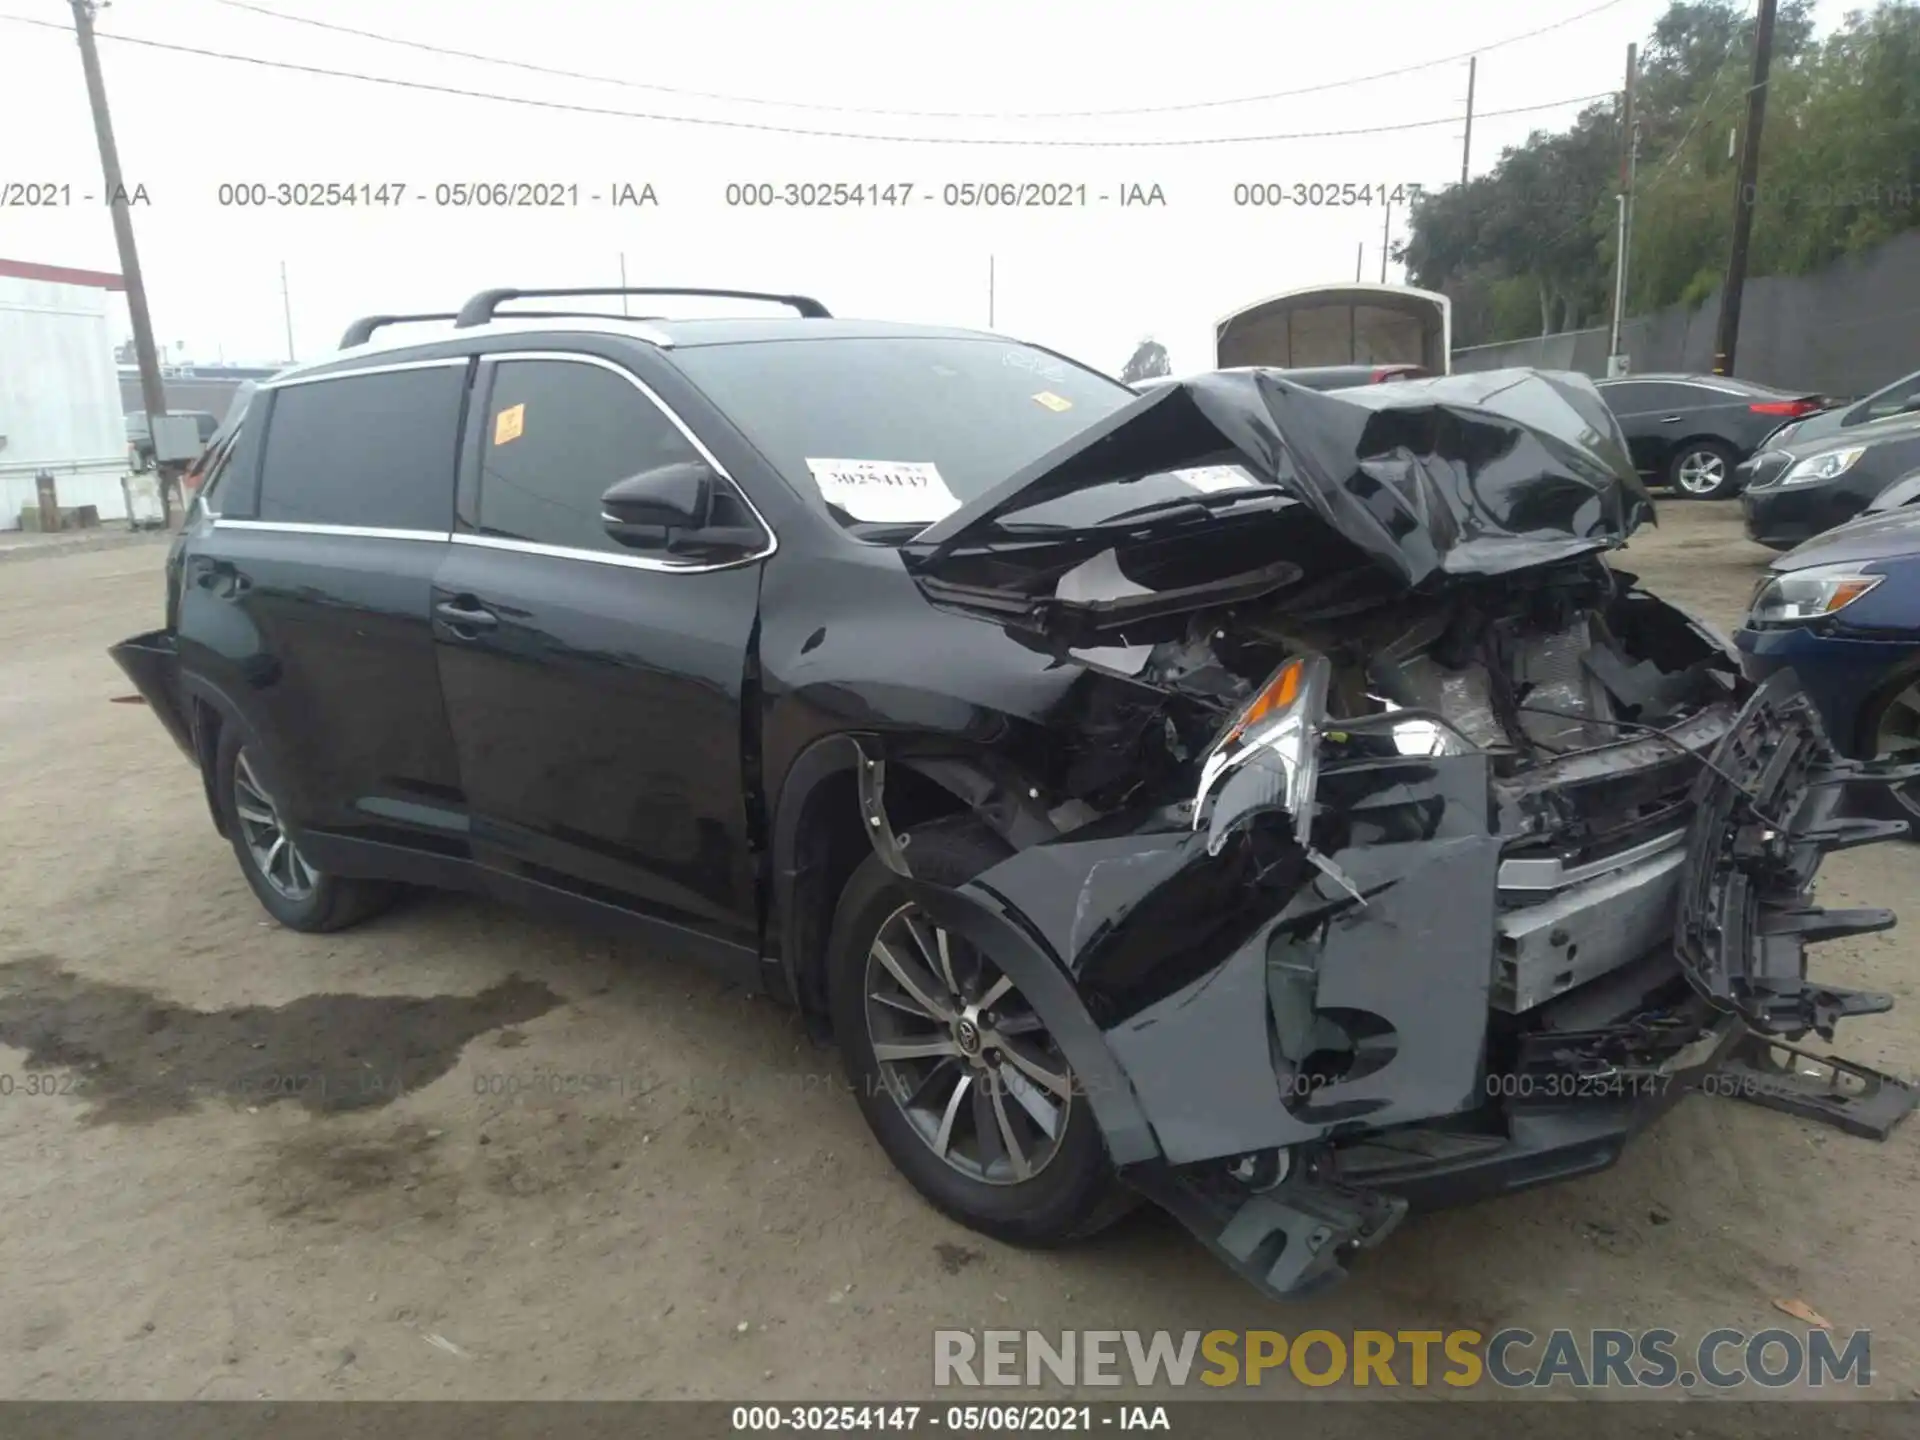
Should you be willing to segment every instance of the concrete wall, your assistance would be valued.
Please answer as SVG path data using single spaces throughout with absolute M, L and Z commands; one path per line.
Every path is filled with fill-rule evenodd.
M 0 529 L 18 529 L 21 508 L 38 504 L 35 476 L 44 469 L 53 473 L 62 507 L 96 506 L 102 518 L 125 518 L 126 503 L 119 479 L 127 471 L 125 430 L 104 289 L 0 275 L 0 432 L 7 440 L 0 452 Z
M 1809 276 L 1751 278 L 1745 288 L 1733 373 L 1757 382 L 1842 396 L 1861 395 L 1920 368 L 1920 231 L 1912 231 Z M 1698 308 L 1675 307 L 1627 321 L 1622 342 L 1633 372 L 1709 372 L 1712 365 L 1721 294 L 1717 290 Z M 1604 327 L 1454 351 L 1455 371 L 1491 370 L 1515 365 L 1570 369 L 1598 377 L 1605 375 L 1608 334 Z

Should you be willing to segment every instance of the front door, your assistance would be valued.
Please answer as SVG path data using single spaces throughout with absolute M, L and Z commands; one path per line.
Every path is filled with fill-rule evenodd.
M 477 382 L 456 531 L 434 587 L 434 629 L 440 674 L 471 812 L 476 857 L 522 878 L 741 947 L 757 943 L 757 917 L 742 760 L 742 694 L 758 603 L 759 549 L 731 563 L 696 563 L 616 543 L 602 525 L 600 496 L 614 482 L 655 466 L 710 457 L 632 372 L 598 357 L 547 352 L 488 359 Z

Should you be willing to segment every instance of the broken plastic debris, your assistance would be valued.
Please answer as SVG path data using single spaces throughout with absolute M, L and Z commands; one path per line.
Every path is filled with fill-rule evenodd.
M 1797 1298 L 1789 1299 L 1776 1298 L 1771 1303 L 1777 1309 L 1807 1324 L 1823 1330 L 1833 1329 L 1831 1322 L 1814 1310 L 1805 1302 Z

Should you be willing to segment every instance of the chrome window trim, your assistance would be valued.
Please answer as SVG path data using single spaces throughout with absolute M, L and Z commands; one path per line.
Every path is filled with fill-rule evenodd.
M 675 411 L 646 382 L 625 367 L 604 357 L 576 352 L 547 350 L 510 350 L 484 353 L 481 360 L 490 364 L 517 361 L 558 361 L 599 367 L 631 384 L 679 433 L 710 467 L 732 487 L 767 537 L 766 546 L 755 553 L 726 561 L 707 563 L 679 563 L 642 556 L 548 544 L 515 538 L 456 531 L 449 537 L 456 543 L 562 558 L 579 559 L 660 573 L 685 574 L 709 573 L 757 563 L 774 555 L 779 547 L 777 534 L 745 489 Z
M 260 383 L 260 390 L 275 390 L 297 386 L 407 371 L 438 368 L 467 367 L 475 357 L 469 355 L 403 362 L 333 371 L 317 374 L 297 374 L 282 378 L 271 378 Z
M 382 527 L 365 527 L 320 523 L 224 518 L 216 514 L 213 518 L 215 528 L 220 529 L 417 541 L 448 542 L 452 537 L 448 531 Z
M 695 562 L 678 564 L 641 555 L 625 555 L 611 552 L 552 545 L 509 538 L 455 532 L 449 537 L 454 544 L 644 570 L 657 573 L 698 574 L 737 568 L 756 563 L 773 551 L 769 550 L 751 556 L 710 563 Z

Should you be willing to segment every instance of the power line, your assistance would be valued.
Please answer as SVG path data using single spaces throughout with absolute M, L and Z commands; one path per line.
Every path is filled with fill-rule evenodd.
M 242 0 L 215 0 L 219 4 L 274 19 L 440 55 L 507 67 L 558 78 L 606 84 L 685 98 L 755 106 L 896 118 L 985 119 L 1072 119 L 1164 114 L 1241 106 L 1340 89 L 1447 65 L 1489 51 L 1517 44 L 1566 27 L 1621 4 L 1624 0 L 1607 0 L 1561 20 L 1458 53 L 1366 75 L 1256 95 L 1164 105 L 1071 111 L 958 111 L 900 110 L 769 99 L 672 87 L 615 76 L 578 72 L 417 41 L 283 12 Z
M 1393 124 L 1303 132 L 1168 139 L 1109 140 L 911 136 L 808 129 L 757 122 L 633 111 L 530 98 L 269 59 L 96 31 L 98 37 L 145 48 L 254 65 L 259 67 L 460 97 L 487 100 L 567 113 L 803 137 L 912 145 L 986 146 L 1035 148 L 1136 149 L 1251 144 L 1391 133 L 1458 124 L 1460 115 Z M 1533 113 L 1606 98 L 1612 91 L 1480 113 L 1478 118 Z M 66 25 L 2 14 L 0 20 L 67 32 Z

